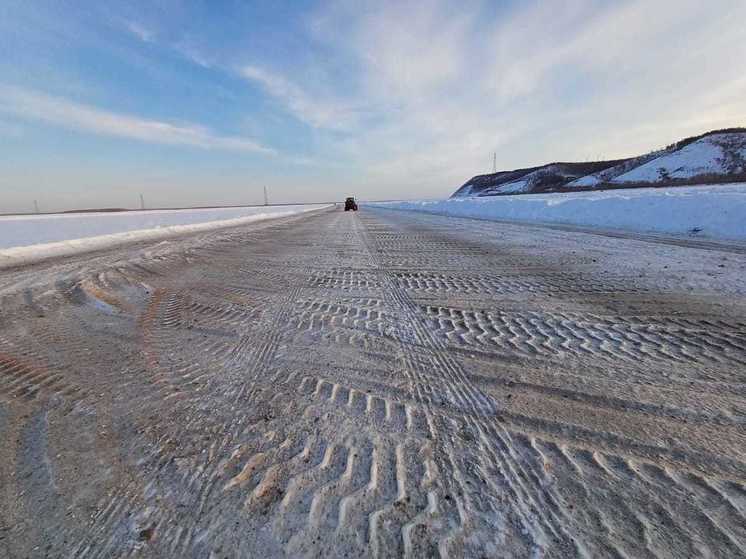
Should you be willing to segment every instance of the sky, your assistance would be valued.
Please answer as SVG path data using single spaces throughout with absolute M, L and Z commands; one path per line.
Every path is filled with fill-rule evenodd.
M 718 128 L 746 125 L 746 2 L 742 0 L 653 0 L 329 1 L 255 2 L 234 0 L 113 2 L 2 0 L 0 12 L 0 213 L 32 211 L 35 199 L 43 212 L 79 208 L 138 207 L 141 192 L 149 208 L 262 203 L 265 185 L 271 202 L 308 202 L 338 200 L 352 194 L 361 199 L 445 198 L 473 175 L 491 171 L 494 152 L 499 170 L 559 161 L 608 159 L 645 153 L 686 136 Z

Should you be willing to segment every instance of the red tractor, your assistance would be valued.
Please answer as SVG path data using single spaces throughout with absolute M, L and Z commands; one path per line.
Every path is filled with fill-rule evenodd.
M 348 197 L 345 201 L 345 205 L 344 210 L 347 211 L 357 211 L 358 207 L 354 197 Z

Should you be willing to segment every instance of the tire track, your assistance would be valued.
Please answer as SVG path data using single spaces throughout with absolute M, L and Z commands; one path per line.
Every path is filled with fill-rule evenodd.
M 629 317 L 582 315 L 571 313 L 529 313 L 474 311 L 428 306 L 422 310 L 428 317 L 431 330 L 455 345 L 478 348 L 488 351 L 498 351 L 530 357 L 555 357 L 568 356 L 615 361 L 621 360 L 637 362 L 647 360 L 671 362 L 746 365 L 746 338 L 737 324 L 713 325 L 706 321 L 695 322 L 662 317 Z
M 451 430 L 447 424 L 443 425 L 442 418 L 430 412 L 435 402 L 431 395 L 434 388 L 448 399 L 450 404 L 479 419 L 471 424 L 475 431 L 504 442 L 503 435 L 492 429 L 488 430 L 482 419 L 496 415 L 496 404 L 472 384 L 458 362 L 445 351 L 445 346 L 429 332 L 427 325 L 419 315 L 419 307 L 408 298 L 405 290 L 399 287 L 392 273 L 379 263 L 382 278 L 388 283 L 387 293 L 412 330 L 414 339 L 422 346 L 425 359 L 433 364 L 427 369 L 439 371 L 439 378 L 426 378 L 422 369 L 423 358 L 412 354 L 411 346 L 403 344 L 405 368 L 412 375 L 416 390 L 415 397 L 428 411 L 431 425 L 442 424 L 434 430 L 446 432 Z M 555 547 L 574 548 L 571 539 L 556 520 L 543 514 L 541 507 L 540 489 L 520 480 L 521 468 L 505 456 L 493 456 L 501 460 L 496 469 L 519 497 L 515 500 L 516 511 L 521 519 L 523 532 L 529 534 L 532 539 L 531 545 L 543 547 L 551 542 Z M 446 446 L 439 455 L 450 460 L 443 460 L 439 467 L 450 473 L 443 478 L 456 480 L 457 485 L 449 490 L 448 494 L 453 493 L 463 498 L 456 501 L 465 508 L 478 508 L 479 495 L 468 489 L 463 471 L 455 463 L 456 450 L 447 442 L 449 436 L 443 435 L 441 439 Z M 453 546 L 464 546 L 464 535 L 468 529 L 480 534 L 483 539 L 494 526 L 463 526 L 442 540 L 439 549 L 441 555 L 448 555 Z M 371 255 L 378 254 L 381 250 L 376 243 L 375 235 L 362 229 L 361 234 Z

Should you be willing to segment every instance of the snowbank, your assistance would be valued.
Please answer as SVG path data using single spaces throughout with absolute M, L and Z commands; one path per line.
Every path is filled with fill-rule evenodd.
M 22 265 L 53 257 L 65 256 L 119 246 L 136 241 L 161 239 L 178 235 L 246 224 L 252 222 L 291 215 L 329 207 L 324 205 L 294 205 L 281 206 L 118 212 L 59 214 L 24 216 L 0 216 L 0 268 Z
M 547 223 L 561 223 L 604 228 L 679 234 L 695 233 L 703 237 L 746 240 L 746 183 L 739 184 L 666 188 L 654 188 L 494 197 L 490 198 L 453 198 L 445 200 L 378 203 L 378 207 L 400 210 L 411 210 L 450 216 L 512 221 Z

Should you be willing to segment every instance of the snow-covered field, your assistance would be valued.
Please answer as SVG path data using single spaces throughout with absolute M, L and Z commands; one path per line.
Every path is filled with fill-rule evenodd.
M 324 205 L 291 205 L 287 206 L 270 206 L 173 210 L 166 210 L 9 216 L 0 216 L 0 267 L 23 264 L 54 256 L 67 256 L 82 252 L 107 248 L 134 241 L 160 239 L 179 234 L 209 230 L 272 218 L 287 216 L 325 207 Z
M 460 217 L 545 223 L 562 223 L 584 226 L 677 234 L 695 234 L 703 237 L 746 240 L 746 183 L 739 184 L 667 188 L 653 188 L 535 195 L 505 196 L 490 198 L 455 198 L 444 200 L 379 203 L 378 206 L 397 210 L 409 210 Z

